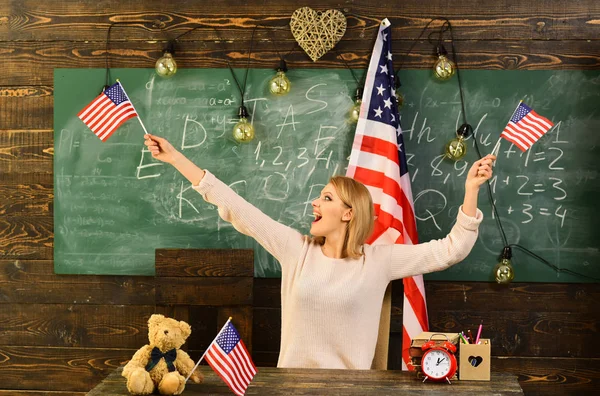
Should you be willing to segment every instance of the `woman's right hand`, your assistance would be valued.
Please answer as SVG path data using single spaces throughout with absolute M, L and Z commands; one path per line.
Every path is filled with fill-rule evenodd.
M 148 148 L 154 158 L 167 163 L 173 164 L 181 154 L 165 139 L 154 135 L 146 134 L 144 143 Z

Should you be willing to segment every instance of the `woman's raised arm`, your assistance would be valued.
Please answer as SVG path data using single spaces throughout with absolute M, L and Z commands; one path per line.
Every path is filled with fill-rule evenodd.
M 279 261 L 283 267 L 294 264 L 303 244 L 308 240 L 295 230 L 272 219 L 240 196 L 229 187 L 218 179 L 211 173 L 200 168 L 172 146 L 166 139 L 151 135 L 146 135 L 145 144 L 149 149 L 153 157 L 159 160 L 172 165 L 186 178 L 192 183 L 192 187 L 207 201 L 217 206 L 220 217 L 233 225 L 236 230 L 253 238 Z
M 165 139 L 154 135 L 146 134 L 144 144 L 147 146 L 153 157 L 161 161 L 172 165 L 187 179 L 196 187 L 204 177 L 205 171 L 199 167 L 178 151 Z

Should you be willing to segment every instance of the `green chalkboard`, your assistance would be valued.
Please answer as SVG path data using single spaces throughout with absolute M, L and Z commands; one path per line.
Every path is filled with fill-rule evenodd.
M 112 76 L 120 79 L 150 133 L 166 137 L 196 163 L 212 172 L 274 219 L 307 233 L 311 219 L 310 203 L 332 174 L 344 174 L 355 128 L 346 121 L 356 86 L 348 69 L 291 70 L 288 74 L 294 87 L 290 95 L 271 97 L 265 89 L 273 71 L 255 68 L 249 71 L 246 100 L 256 131 L 256 139 L 249 144 L 237 145 L 230 136 L 240 101 L 229 69 L 181 69 L 173 79 L 159 79 L 151 69 L 112 69 Z M 143 131 L 137 119 L 130 120 L 103 144 L 75 115 L 97 95 L 104 82 L 104 69 L 55 69 L 55 239 L 54 260 L 56 273 L 153 275 L 155 248 L 254 248 L 256 277 L 280 276 L 279 264 L 250 238 L 240 234 L 219 218 L 214 206 L 205 202 L 175 170 L 152 159 L 143 149 Z M 600 154 L 600 72 L 576 71 L 467 71 L 462 72 L 467 114 L 483 153 L 490 152 L 520 98 L 557 125 L 524 155 L 505 140 L 502 144 L 492 184 L 497 207 L 510 243 L 519 243 L 557 266 L 600 278 L 599 246 L 600 222 L 594 210 L 599 191 L 597 158 Z M 477 157 L 470 141 L 466 161 L 452 162 L 442 159 L 442 149 L 462 121 L 456 79 L 443 83 L 435 81 L 428 70 L 409 70 L 399 73 L 406 102 L 401 111 L 420 241 L 443 237 L 452 225 L 462 198 L 466 165 Z M 475 248 L 465 261 L 443 272 L 427 275 L 426 279 L 493 281 L 492 272 L 503 244 L 484 190 L 480 191 L 479 205 L 485 216 Z M 585 282 L 591 280 L 557 272 L 514 250 L 515 281 L 552 282 Z M 240 79 L 245 71 L 234 70 Z

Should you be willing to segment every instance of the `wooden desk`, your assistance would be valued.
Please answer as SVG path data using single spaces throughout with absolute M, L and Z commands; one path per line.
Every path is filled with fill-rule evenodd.
M 416 378 L 414 373 L 395 371 L 363 370 L 289 369 L 258 368 L 258 372 L 247 390 L 246 395 L 380 395 L 419 394 L 430 396 L 443 395 L 524 395 L 515 375 L 504 373 L 492 373 L 490 381 L 456 381 L 451 384 L 422 382 Z M 201 366 L 201 370 L 205 376 L 205 382 L 200 384 L 187 383 L 183 396 L 224 394 L 234 395 L 221 379 L 207 366 Z M 122 368 L 118 368 L 94 389 L 87 396 L 128 395 L 125 379 L 121 375 Z

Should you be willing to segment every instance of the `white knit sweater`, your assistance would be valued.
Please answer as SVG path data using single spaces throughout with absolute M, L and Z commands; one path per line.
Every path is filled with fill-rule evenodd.
M 323 254 L 320 246 L 298 232 L 273 220 L 238 195 L 208 171 L 199 185 L 193 187 L 207 201 L 217 206 L 219 215 L 242 233 L 251 236 L 280 262 L 282 270 L 281 291 L 282 311 L 282 326 L 280 352 L 278 367 L 370 369 L 375 352 L 382 301 L 386 287 L 391 280 L 442 270 L 464 259 L 472 248 L 477 238 L 479 225 L 484 217 L 479 209 L 475 218 L 467 216 L 460 208 L 456 223 L 446 238 L 416 245 L 364 245 L 364 256 L 358 259 L 332 259 Z

